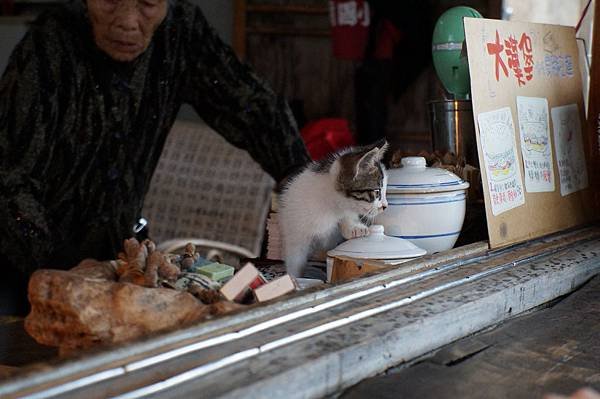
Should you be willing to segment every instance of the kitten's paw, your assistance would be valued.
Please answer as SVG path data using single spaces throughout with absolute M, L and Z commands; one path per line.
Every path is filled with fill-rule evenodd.
M 369 229 L 366 225 L 362 224 L 355 224 L 351 225 L 342 225 L 341 230 L 342 236 L 347 239 L 358 238 L 358 237 L 367 236 L 369 233 Z

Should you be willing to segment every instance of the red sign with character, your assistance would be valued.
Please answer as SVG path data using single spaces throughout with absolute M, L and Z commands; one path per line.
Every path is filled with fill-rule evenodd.
M 501 70 L 505 77 L 509 77 L 509 73 L 508 69 L 510 69 L 519 86 L 523 86 L 529 81 L 533 79 L 533 67 L 534 63 L 533 59 L 531 38 L 526 33 L 522 33 L 518 41 L 513 35 L 509 35 L 507 39 L 502 40 L 497 29 L 495 35 L 495 41 L 486 43 L 487 53 L 494 57 L 495 63 L 494 73 L 496 81 L 500 81 L 500 72 Z M 505 62 L 503 57 L 507 58 Z

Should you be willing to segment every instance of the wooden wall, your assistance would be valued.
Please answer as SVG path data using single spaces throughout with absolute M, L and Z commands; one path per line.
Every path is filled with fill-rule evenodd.
M 353 100 L 354 96 L 353 79 L 355 66 L 353 62 L 337 60 L 332 56 L 329 32 L 329 19 L 327 2 L 322 0 L 308 1 L 250 1 L 246 2 L 245 58 L 261 76 L 267 79 L 278 93 L 285 96 L 289 100 L 299 100 L 303 102 L 305 114 L 308 120 L 326 117 L 339 117 L 353 120 Z
M 595 208 L 600 211 L 600 50 L 594 50 L 600 47 L 600 1 L 596 1 L 593 5 L 594 13 L 592 45 L 592 55 L 590 77 L 590 84 L 589 99 L 586 125 L 588 154 L 590 156 L 589 169 L 590 184 L 594 195 Z
M 354 129 L 355 120 L 354 101 L 354 78 L 357 62 L 334 59 L 331 49 L 328 0 L 235 0 L 235 19 L 233 41 L 236 51 L 252 65 L 262 77 L 268 80 L 276 92 L 285 96 L 289 101 L 296 100 L 303 102 L 305 115 L 308 120 L 327 117 L 346 118 Z M 393 145 L 410 151 L 431 150 L 427 101 L 443 99 L 444 91 L 430 65 L 399 98 L 395 99 L 390 95 L 388 99 L 388 120 L 386 135 Z M 501 0 L 481 0 L 469 2 L 488 17 L 499 17 Z M 462 1 L 433 1 L 432 13 L 438 15 L 450 6 L 466 4 Z

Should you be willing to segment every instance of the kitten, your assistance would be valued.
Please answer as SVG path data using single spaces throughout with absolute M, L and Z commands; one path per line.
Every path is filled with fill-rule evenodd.
M 287 272 L 295 277 L 301 277 L 309 255 L 317 246 L 328 250 L 338 244 L 341 237 L 348 239 L 368 235 L 369 231 L 366 223 L 387 207 L 386 193 L 387 175 L 381 160 L 388 146 L 386 142 L 368 147 L 354 147 L 343 150 L 322 161 L 310 163 L 304 170 L 294 177 L 284 186 L 280 198 L 280 208 L 279 217 L 284 256 Z

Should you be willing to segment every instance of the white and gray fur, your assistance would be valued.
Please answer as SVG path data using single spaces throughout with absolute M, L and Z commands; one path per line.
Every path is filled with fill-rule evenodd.
M 343 238 L 350 239 L 370 234 L 367 224 L 387 207 L 386 193 L 387 175 L 381 160 L 387 148 L 387 142 L 373 147 L 352 147 L 341 151 L 322 161 L 311 163 L 285 185 L 280 197 L 279 225 L 283 243 L 283 250 L 287 272 L 294 276 L 301 277 L 309 255 L 315 249 L 331 249 Z

